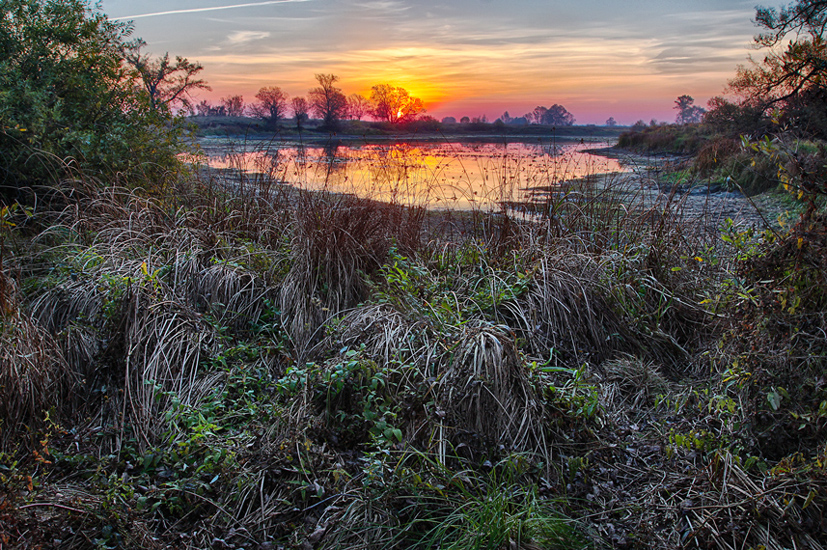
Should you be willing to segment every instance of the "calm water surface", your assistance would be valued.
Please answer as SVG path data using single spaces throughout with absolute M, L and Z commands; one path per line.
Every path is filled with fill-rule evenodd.
M 553 187 L 569 180 L 598 174 L 625 171 L 617 161 L 583 151 L 606 144 L 555 143 L 545 140 L 534 143 L 473 143 L 458 141 L 435 142 L 375 143 L 303 146 L 295 143 L 249 142 L 245 143 L 206 139 L 200 142 L 207 156 L 207 163 L 211 168 L 236 170 L 306 189 L 350 193 L 382 201 L 433 208 L 493 208 L 502 202 L 525 200 L 535 188 Z

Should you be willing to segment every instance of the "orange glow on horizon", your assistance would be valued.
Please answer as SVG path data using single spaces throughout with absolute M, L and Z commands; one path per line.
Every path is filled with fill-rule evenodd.
M 530 0 L 515 6 L 498 2 L 413 3 L 390 0 L 347 2 L 285 0 L 174 10 L 159 0 L 145 0 L 140 9 L 107 0 L 118 19 L 136 17 L 135 33 L 156 48 L 155 56 L 170 50 L 204 66 L 201 76 L 214 90 L 196 97 L 196 101 L 206 98 L 213 102 L 240 94 L 250 104 L 261 87 L 278 86 L 292 97 L 304 96 L 317 85 L 313 74 L 335 74 L 343 93 L 368 96 L 376 84 L 401 86 L 424 103 L 428 115 L 438 119 L 446 116 L 496 119 L 506 111 L 515 118 L 539 106 L 564 105 L 581 124 L 603 124 L 610 116 L 621 123 L 644 119 L 674 120 L 673 101 L 682 94 L 691 94 L 702 107 L 708 98 L 722 93 L 739 64 L 745 63 L 754 33 L 754 8 L 741 2 L 708 0 L 688 3 L 663 2 L 637 6 L 594 0 L 594 5 Z
M 282 66 L 278 56 L 263 55 L 243 58 L 233 55 L 218 54 L 201 60 L 211 73 L 204 75 L 213 86 L 212 100 L 240 93 L 250 102 L 261 86 L 278 85 L 292 96 L 304 95 L 317 84 L 311 76 L 316 73 L 339 75 L 338 85 L 346 96 L 356 92 L 369 99 L 372 87 L 379 84 L 399 86 L 423 101 L 427 115 L 440 119 L 446 116 L 486 117 L 492 122 L 506 111 L 513 117 L 520 117 L 540 105 L 562 104 L 575 116 L 577 124 L 601 124 L 611 116 L 622 124 L 631 124 L 639 119 L 673 120 L 673 99 L 688 92 L 703 106 L 708 98 L 721 93 L 734 68 L 696 73 L 690 87 L 683 79 L 653 68 L 648 43 L 618 41 L 610 51 L 580 37 L 569 37 L 564 41 L 545 44 L 527 56 L 523 45 L 510 45 L 491 50 L 469 47 L 411 45 L 376 49 L 360 49 L 342 52 L 334 63 L 315 53 L 306 54 Z M 236 71 L 239 65 L 245 68 L 242 76 Z

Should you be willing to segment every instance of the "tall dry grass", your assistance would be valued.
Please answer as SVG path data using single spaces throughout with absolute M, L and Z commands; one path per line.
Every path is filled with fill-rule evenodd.
M 0 279 L 3 289 L 3 308 L 0 312 L 0 412 L 0 450 L 14 455 L 20 452 L 30 452 L 43 449 L 38 443 L 51 427 L 50 423 L 60 423 L 69 413 L 67 399 L 75 386 L 76 379 L 51 335 L 37 324 L 25 311 L 21 311 L 16 286 L 6 273 L 0 271 Z
M 16 258 L 15 267 L 28 282 L 8 342 L 30 341 L 45 352 L 21 354 L 7 371 L 26 392 L 8 396 L 19 404 L 4 437 L 15 437 L 34 425 L 45 404 L 72 384 L 79 399 L 61 398 L 78 434 L 73 443 L 100 457 L 128 457 L 133 465 L 188 445 L 205 430 L 204 449 L 225 451 L 232 459 L 207 471 L 206 451 L 191 464 L 163 464 L 184 482 L 179 486 L 149 467 L 128 470 L 157 484 L 145 497 L 167 498 L 155 512 L 142 512 L 161 536 L 187 528 L 189 547 L 208 546 L 218 539 L 237 546 L 285 541 L 377 549 L 404 540 L 412 526 L 404 522 L 457 501 L 456 491 L 514 452 L 525 458 L 525 485 L 542 486 L 543 499 L 571 496 L 570 507 L 586 509 L 607 494 L 577 493 L 591 476 L 649 479 L 652 470 L 625 451 L 613 430 L 629 433 L 664 414 L 661 399 L 676 399 L 688 375 L 709 364 L 704 355 L 728 319 L 699 305 L 729 267 L 694 259 L 699 252 L 714 253 L 714 233 L 697 230 L 678 195 L 654 201 L 640 191 L 641 184 L 588 179 L 558 184 L 528 213 L 506 205 L 492 211 L 432 212 L 345 194 L 288 189 L 272 178 L 246 176 L 180 181 L 171 195 L 105 186 L 88 193 L 81 187 L 42 218 L 50 221 L 36 237 L 38 261 Z M 678 457 L 668 475 L 685 480 L 692 461 Z M 183 518 L 172 513 L 173 496 L 189 505 Z M 23 368 L 23 356 L 39 358 L 40 366 Z M 621 501 L 646 506 L 646 494 Z M 392 431 L 377 432 L 377 417 Z M 420 456 L 422 472 L 410 470 Z
M 324 322 L 367 298 L 367 279 L 378 271 L 385 261 L 392 247 L 414 251 L 420 247 L 422 220 L 425 212 L 420 208 L 405 208 L 398 205 L 380 203 L 351 195 L 301 192 L 295 211 L 296 219 L 295 232 L 292 239 L 291 267 L 282 286 L 281 303 L 287 327 L 297 349 L 304 349 L 320 336 L 318 332 Z

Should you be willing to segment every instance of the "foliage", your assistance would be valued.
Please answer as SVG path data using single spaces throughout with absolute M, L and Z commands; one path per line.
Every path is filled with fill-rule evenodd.
M 775 108 L 782 111 L 784 121 L 790 123 L 801 132 L 820 137 L 827 137 L 824 132 L 825 122 L 824 109 L 827 93 L 824 83 L 827 64 L 827 43 L 824 36 L 824 24 L 827 7 L 823 2 L 815 0 L 798 0 L 780 11 L 770 8 L 756 8 L 756 23 L 766 31 L 755 37 L 756 44 L 768 51 L 761 62 L 754 62 L 748 67 L 740 67 L 735 78 L 730 83 L 730 90 L 741 98 L 742 104 L 753 106 L 770 116 Z M 784 41 L 789 35 L 793 37 L 785 45 Z
M 394 87 L 388 84 L 374 85 L 371 90 L 372 114 L 376 119 L 385 121 L 392 124 L 406 123 L 414 120 L 425 111 L 424 105 L 420 99 L 410 96 L 407 90 L 401 87 Z
M 758 136 L 763 135 L 769 127 L 769 122 L 764 116 L 763 109 L 754 101 L 743 101 L 735 103 L 723 97 L 717 96 L 710 99 L 708 103 L 708 109 L 704 115 L 703 121 L 706 126 L 710 127 L 713 132 L 728 137 L 736 137 L 742 134 L 746 134 Z
M 93 174 L 125 174 L 135 183 L 148 176 L 162 180 L 164 175 L 180 166 L 176 155 L 181 149 L 181 125 L 167 113 L 151 109 L 154 99 L 139 90 L 128 66 L 125 41 L 133 30 L 125 23 L 111 21 L 104 15 L 88 7 L 86 0 L 2 0 L 0 26 L 0 172 L 5 193 L 28 186 L 52 182 L 64 176 L 65 169 L 81 169 Z
M 637 130 L 633 129 L 620 135 L 617 146 L 623 148 L 643 153 L 693 154 L 698 152 L 704 147 L 711 136 L 708 130 L 702 126 L 689 126 L 659 125 L 657 126 L 639 127 Z
M 743 146 L 752 151 L 756 157 L 766 159 L 776 170 L 776 178 L 780 185 L 796 199 L 806 204 L 806 209 L 802 214 L 802 222 L 810 223 L 827 195 L 827 152 L 823 143 L 808 146 L 804 141 L 786 138 L 765 136 L 760 140 L 751 143 L 747 138 L 743 138 Z

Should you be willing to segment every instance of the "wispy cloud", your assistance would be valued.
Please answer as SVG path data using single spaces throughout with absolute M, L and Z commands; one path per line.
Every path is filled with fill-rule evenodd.
M 101 0 L 119 8 L 116 13 L 143 13 L 118 19 L 136 19 L 136 32 L 161 51 L 171 50 L 202 62 L 215 97 L 240 94 L 251 96 L 263 85 L 278 85 L 295 96 L 314 86 L 313 73 L 338 74 L 344 92 L 369 93 L 371 85 L 384 82 L 402 86 L 425 101 L 434 116 L 467 114 L 497 116 L 505 109 L 516 115 L 541 104 L 562 103 L 583 122 L 604 122 L 609 115 L 630 123 L 638 118 L 673 118 L 674 97 L 688 92 L 702 104 L 705 98 L 718 93 L 747 54 L 753 32 L 754 0 L 664 0 L 660 2 L 614 2 L 610 0 L 579 0 L 575 2 L 471 0 L 214 0 L 184 3 L 167 0 Z M 181 26 L 174 14 L 198 15 L 198 25 Z
M 238 31 L 228 35 L 227 39 L 230 44 L 235 45 L 239 45 L 268 38 L 271 34 L 270 32 L 260 31 Z
M 307 2 L 312 0 L 271 0 L 267 1 L 221 6 L 173 10 L 149 13 L 118 17 L 112 19 L 121 20 L 129 20 L 152 17 L 171 15 L 214 11 L 270 5 L 286 3 Z

